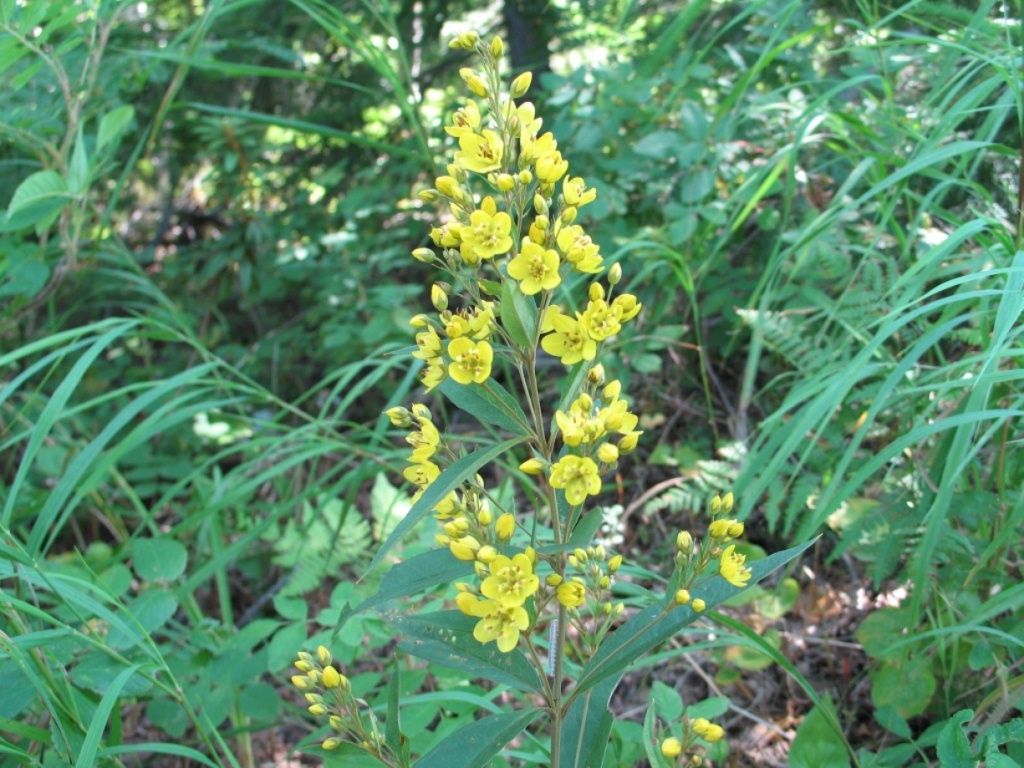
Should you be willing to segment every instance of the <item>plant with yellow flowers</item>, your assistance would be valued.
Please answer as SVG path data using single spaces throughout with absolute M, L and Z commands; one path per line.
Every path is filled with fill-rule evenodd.
M 699 543 L 687 532 L 678 533 L 675 563 L 663 598 L 629 608 L 615 593 L 624 558 L 592 540 L 602 514 L 589 503 L 602 491 L 602 481 L 637 444 L 642 431 L 618 380 L 610 379 L 600 361 L 603 347 L 642 312 L 637 297 L 620 289 L 624 273 L 619 263 L 608 265 L 577 219 L 598 192 L 576 176 L 526 96 L 531 74 L 519 74 L 505 91 L 500 73 L 504 45 L 467 32 L 451 47 L 479 54 L 480 68 L 460 71 L 472 95 L 444 128 L 459 144 L 447 169 L 421 197 L 445 207 L 445 220 L 430 232 L 431 247 L 416 248 L 412 256 L 446 275 L 430 289 L 435 313 L 412 317 L 425 392 L 438 391 L 456 407 L 509 437 L 474 451 L 464 439 L 445 433 L 424 402 L 386 412 L 411 447 L 404 478 L 415 487 L 414 506 L 379 550 L 371 569 L 416 522 L 433 513 L 440 548 L 398 563 L 385 577 L 377 593 L 355 610 L 365 610 L 452 581 L 456 589 L 453 610 L 422 615 L 385 613 L 409 653 L 518 690 L 520 706 L 489 715 L 446 737 L 414 762 L 418 766 L 481 766 L 527 729 L 547 746 L 546 763 L 554 768 L 601 765 L 613 719 L 608 702 L 623 673 L 641 656 L 797 554 L 800 547 L 748 565 L 732 541 L 743 534 L 743 524 L 729 517 L 733 495 L 712 499 L 709 531 Z M 305 695 L 311 713 L 326 719 L 330 733 L 321 747 L 356 749 L 387 766 L 411 766 L 410 745 L 398 726 L 399 702 L 393 702 L 383 732 L 372 710 L 355 699 L 325 647 L 315 655 L 300 653 L 294 683 Z M 724 737 L 722 728 L 701 718 L 683 721 L 681 735 L 660 738 L 652 707 L 648 753 L 653 765 L 700 764 L 704 748 Z M 499 500 L 482 471 L 485 466 L 524 448 L 530 456 L 520 463 L 518 480 L 538 487 L 542 503 L 526 511 Z M 560 381 L 556 400 L 552 381 L 542 381 L 540 359 L 550 359 Z M 580 303 L 571 294 L 580 282 L 590 282 Z

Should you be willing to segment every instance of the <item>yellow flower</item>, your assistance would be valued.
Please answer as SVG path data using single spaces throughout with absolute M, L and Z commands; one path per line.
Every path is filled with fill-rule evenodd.
M 538 157 L 535 164 L 535 171 L 537 179 L 544 184 L 554 184 L 562 178 L 567 171 L 569 166 L 568 162 L 564 160 L 560 152 L 556 150 Z
M 556 592 L 556 597 L 559 603 L 567 608 L 575 608 L 581 606 L 585 602 L 586 594 L 586 589 L 584 584 L 575 580 L 564 581 L 558 585 Z
M 428 393 L 443 381 L 446 375 L 444 361 L 440 358 L 435 358 L 428 363 L 421 376 L 421 381 Z
M 724 730 L 720 725 L 714 724 L 710 724 L 702 737 L 709 743 L 714 743 L 720 740 L 724 737 Z
M 661 746 L 662 755 L 667 758 L 673 758 L 679 755 L 682 751 L 682 745 L 679 739 L 671 737 L 662 741 Z
M 507 269 L 510 276 L 519 281 L 520 288 L 525 295 L 533 295 L 543 290 L 552 290 L 562 281 L 558 273 L 559 261 L 557 253 L 551 249 L 545 249 L 536 243 L 530 242 L 525 244 L 519 254 L 509 262 Z
M 500 554 L 489 564 L 490 576 L 485 579 L 481 586 L 481 593 L 486 597 L 506 607 L 523 605 L 528 597 L 539 589 L 539 579 L 533 572 L 533 565 L 525 554 L 518 554 L 511 558 Z
M 482 260 L 490 259 L 497 255 L 507 253 L 514 243 L 510 235 L 512 223 L 511 217 L 506 213 L 497 211 L 495 201 L 489 195 L 483 201 L 480 209 L 474 211 L 470 216 L 470 223 L 463 226 L 460 233 L 462 242 L 460 252 L 467 263 L 475 264 Z
M 505 513 L 497 518 L 495 525 L 495 532 L 499 540 L 504 541 L 509 541 L 514 533 L 516 525 L 515 517 L 510 513 Z
M 450 341 L 448 345 L 448 354 L 451 359 L 448 372 L 452 379 L 460 384 L 481 383 L 487 380 L 490 374 L 493 358 L 493 351 L 488 341 L 481 341 L 475 342 L 469 338 L 461 337 Z
M 518 644 L 520 633 L 529 627 L 529 617 L 526 610 L 521 606 L 511 606 L 503 605 L 493 600 L 478 600 L 474 603 L 466 606 L 469 610 L 470 615 L 481 618 L 474 629 L 474 639 L 483 644 L 496 640 L 499 651 L 504 653 L 511 652 Z
M 436 452 L 440 443 L 440 433 L 428 418 L 421 417 L 418 419 L 421 429 L 407 436 L 406 441 L 415 449 L 409 459 L 411 463 L 426 463 Z
M 488 129 L 481 134 L 469 133 L 459 136 L 460 152 L 455 153 L 455 164 L 465 170 L 483 174 L 500 169 L 504 149 L 501 137 L 493 131 Z
M 596 189 L 587 189 L 586 183 L 581 177 L 571 178 L 566 177 L 563 182 L 563 196 L 567 205 L 581 207 L 594 201 L 597 197 L 597 193 Z
M 731 584 L 740 588 L 746 588 L 752 575 L 751 570 L 745 566 L 745 555 L 735 554 L 735 545 L 729 545 L 722 554 L 719 563 L 719 574 Z
M 548 132 L 538 137 L 536 133 L 540 128 L 541 122 L 538 118 L 522 125 L 520 131 L 520 138 L 521 142 L 519 160 L 521 166 L 534 164 L 537 159 L 556 151 L 557 144 L 552 133 Z
M 586 328 L 590 336 L 597 341 L 604 340 L 619 333 L 621 329 L 620 319 L 622 311 L 613 305 L 609 305 L 604 299 L 590 300 L 580 320 Z
M 559 358 L 564 365 L 571 366 L 583 360 L 593 360 L 596 355 L 596 343 L 588 334 L 585 327 L 577 320 L 561 313 L 557 305 L 551 305 L 545 314 L 542 331 L 549 332 L 541 340 L 542 348 L 550 354 Z
M 455 112 L 452 116 L 452 126 L 446 126 L 445 131 L 450 135 L 456 138 L 460 138 L 463 135 L 475 132 L 480 125 L 481 121 L 481 114 L 475 102 L 470 101 L 462 108 Z
M 461 561 L 468 562 L 473 562 L 476 558 L 476 554 L 479 550 L 481 546 L 480 542 L 473 536 L 464 536 L 460 538 L 451 540 L 449 548 L 453 555 Z
M 577 272 L 593 274 L 601 272 L 603 259 L 599 254 L 599 246 L 586 234 L 580 225 L 572 225 L 556 228 L 556 243 L 561 252 Z
M 429 461 L 424 463 L 414 464 L 406 468 L 403 473 L 404 477 L 410 482 L 422 488 L 426 487 L 438 477 L 440 473 L 440 468 L 436 465 Z
M 621 313 L 621 321 L 625 322 L 636 317 L 642 307 L 635 296 L 631 294 L 621 294 L 613 300 L 613 306 L 617 308 Z
M 596 463 L 591 458 L 568 455 L 563 457 L 552 467 L 550 481 L 551 486 L 555 488 L 564 489 L 567 501 L 574 506 L 583 503 L 588 495 L 595 495 L 599 493 L 601 488 L 601 482 Z
M 426 330 L 416 334 L 415 339 L 418 349 L 411 354 L 414 357 L 428 362 L 441 355 L 442 351 L 442 341 L 433 326 L 429 326 Z

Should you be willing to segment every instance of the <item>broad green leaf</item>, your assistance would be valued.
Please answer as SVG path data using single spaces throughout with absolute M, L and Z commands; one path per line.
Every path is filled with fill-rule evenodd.
M 918 715 L 926 710 L 934 694 L 936 687 L 936 680 L 932 672 L 930 659 L 922 655 L 903 660 L 900 664 L 890 663 L 870 673 L 872 683 L 871 699 L 877 709 L 890 704 L 905 719 Z
M 542 710 L 534 706 L 520 711 L 494 715 L 478 720 L 448 736 L 415 763 L 416 768 L 478 768 L 487 764 L 488 760 L 499 752 L 510 741 L 521 732 L 541 714 Z
M 582 671 L 575 693 L 585 691 L 611 676 L 620 673 L 636 660 L 700 617 L 689 605 L 673 607 L 666 614 L 661 605 L 655 604 L 638 613 L 608 637 Z M 692 590 L 693 596 L 703 598 L 707 611 L 742 591 L 717 575 L 701 583 Z M 754 584 L 799 555 L 814 543 L 813 540 L 750 564 L 752 575 L 750 584 Z
M 64 179 L 60 174 L 51 170 L 44 170 L 33 173 L 20 184 L 13 194 L 7 210 L 8 217 L 12 217 L 16 213 L 21 210 L 57 199 L 62 200 L 66 199 L 69 191 Z
M 281 698 L 274 687 L 267 683 L 261 682 L 254 682 L 243 687 L 238 694 L 238 704 L 245 715 L 256 721 L 266 723 L 275 721 L 280 715 Z
M 380 605 L 390 600 L 417 594 L 437 585 L 454 581 L 468 576 L 473 573 L 473 563 L 461 561 L 454 557 L 448 549 L 435 549 L 408 559 L 396 565 L 386 573 L 376 593 L 367 598 L 356 607 L 342 613 L 338 623 L 339 628 L 351 616 Z
M 384 614 L 384 618 L 401 633 L 408 635 L 410 639 L 399 644 L 409 653 L 442 666 L 464 670 L 469 677 L 483 677 L 519 690 L 542 691 L 541 681 L 535 668 L 518 649 L 506 654 L 500 651 L 494 643 L 482 644 L 472 636 L 479 619 L 467 616 L 458 611 L 445 611 L 419 615 L 413 614 L 407 615 L 396 612 Z
M 179 577 L 185 570 L 188 558 L 187 548 L 181 543 L 169 538 L 152 539 L 148 538 L 135 539 L 132 548 L 134 571 L 142 578 L 148 581 L 170 582 Z
M 7 263 L 5 272 L 0 273 L 0 296 L 34 296 L 42 291 L 50 277 L 51 271 L 49 266 L 43 261 L 18 253 L 12 257 L 12 261 Z
M 850 764 L 849 755 L 846 744 L 839 734 L 837 734 L 832 724 L 837 716 L 830 700 L 825 699 L 826 704 L 830 709 L 830 716 L 824 713 L 820 706 L 815 706 L 808 714 L 798 728 L 789 753 L 789 768 L 818 768 L 823 765 L 832 768 L 848 768 Z
M 622 677 L 621 671 L 616 676 L 607 679 L 574 699 L 571 703 L 563 721 L 562 740 L 560 752 L 560 764 L 580 768 L 600 768 L 608 742 L 608 738 L 614 718 L 608 707 L 611 696 Z
M 492 378 L 487 380 L 483 385 L 462 385 L 447 378 L 437 388 L 453 405 L 473 416 L 482 423 L 494 425 L 519 435 L 530 435 L 528 420 L 517 400 Z
M 974 714 L 973 710 L 963 709 L 952 715 L 940 732 L 936 746 L 936 751 L 942 768 L 975 768 L 978 764 L 972 753 L 970 743 L 962 727 L 971 720 Z
M 99 124 L 96 142 L 96 152 L 102 150 L 106 145 L 117 141 L 123 132 L 134 118 L 135 112 L 134 107 L 127 105 L 122 105 L 103 115 Z
M 434 480 L 408 513 L 395 528 L 387 540 L 379 549 L 369 566 L 368 571 L 372 571 L 397 542 L 420 520 L 426 516 L 450 493 L 485 464 L 495 459 L 523 441 L 524 437 L 517 437 L 489 447 L 478 450 L 457 460 Z
M 536 337 L 538 317 L 538 311 L 534 299 L 523 294 L 514 280 L 508 279 L 503 282 L 500 304 L 500 315 L 502 323 L 514 342 L 518 345 L 525 348 L 532 348 Z
M 860 624 L 855 632 L 855 638 L 863 647 L 865 654 L 881 661 L 893 661 L 905 655 L 908 650 L 904 647 L 893 647 L 894 641 L 904 638 L 912 618 L 912 612 L 907 606 L 898 608 L 883 608 L 870 613 Z

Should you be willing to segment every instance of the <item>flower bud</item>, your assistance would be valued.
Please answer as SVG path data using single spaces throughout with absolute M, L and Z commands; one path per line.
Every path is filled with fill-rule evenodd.
M 732 511 L 734 503 L 734 496 L 731 491 L 725 495 L 722 500 L 722 509 L 724 514 L 728 514 Z
M 343 742 L 339 739 L 334 737 L 326 738 L 322 745 L 321 745 L 323 749 L 329 751 L 335 749 Z
M 511 84 L 510 91 L 512 98 L 518 99 L 525 95 L 532 83 L 532 73 L 528 71 L 522 73 L 513 80 Z
M 475 71 L 470 68 L 461 68 L 460 75 L 474 94 L 482 98 L 486 97 L 488 92 L 487 87 L 484 81 Z
M 578 562 L 585 564 L 588 560 L 588 556 L 585 550 L 581 548 L 575 548 L 574 554 Z
M 577 208 L 573 206 L 567 206 L 561 213 L 559 218 L 562 223 L 566 225 L 571 225 L 576 220 L 578 212 Z
M 499 37 L 495 36 L 491 42 L 490 48 L 491 54 L 495 59 L 499 59 L 502 57 L 504 50 L 504 46 L 502 41 Z
M 588 382 L 596 386 L 601 386 L 605 381 L 605 370 L 602 364 L 598 363 L 588 371 L 587 377 Z
M 639 436 L 643 433 L 639 431 L 627 433 L 618 443 L 618 448 L 620 455 L 624 455 L 633 451 L 637 447 Z
M 547 200 L 539 193 L 534 196 L 533 203 L 535 212 L 540 215 L 546 216 L 549 208 Z
M 621 393 L 621 382 L 618 380 L 613 380 L 605 386 L 602 393 L 603 399 L 607 402 L 611 402 L 617 400 Z
M 503 513 L 497 520 L 495 526 L 496 534 L 499 540 L 504 541 L 508 541 L 514 533 L 516 524 L 514 516 L 510 513 Z
M 434 252 L 428 248 L 421 247 L 413 250 L 412 253 L 413 258 L 422 263 L 430 263 L 434 260 L 435 256 Z
M 296 675 L 291 677 L 291 681 L 299 690 L 306 690 L 313 686 L 308 677 L 304 675 Z
M 536 565 L 537 559 L 537 554 L 535 549 L 531 546 L 527 546 L 524 551 L 524 553 L 528 558 L 532 565 Z
M 600 461 L 605 464 L 613 464 L 619 459 L 619 450 L 615 445 L 609 442 L 605 442 L 598 448 L 597 455 Z
M 322 679 L 324 687 L 330 689 L 339 687 L 341 684 L 341 674 L 332 666 L 328 666 L 324 668 L 322 675 Z
M 702 737 L 709 743 L 714 743 L 721 740 L 724 735 L 724 729 L 720 726 L 716 724 L 710 724 Z
M 324 645 L 320 645 L 317 650 L 317 657 L 322 665 L 327 666 L 332 663 L 332 657 L 330 652 Z
M 555 587 L 559 586 L 563 581 L 563 577 L 558 574 L 552 573 L 545 578 L 545 581 L 548 586 Z
M 712 499 L 710 503 L 710 510 L 713 515 L 717 515 L 722 507 L 722 500 L 720 496 L 716 494 Z
M 696 718 L 693 722 L 691 727 L 694 733 L 698 735 L 703 736 L 711 725 L 710 721 L 705 718 Z
M 610 269 L 608 273 L 607 278 L 609 285 L 614 286 L 620 282 L 622 275 L 622 269 L 620 264 L 616 262 Z
M 480 525 L 485 527 L 490 525 L 493 520 L 493 513 L 488 509 L 482 509 L 477 515 L 477 519 Z
M 691 606 L 694 611 L 699 613 L 704 611 L 706 607 L 706 604 L 704 600 L 699 598 L 695 598 L 692 602 Z
M 422 190 L 417 194 L 421 200 L 428 203 L 437 201 L 441 197 L 435 189 L 428 189 L 426 190 Z
M 743 535 L 745 529 L 743 523 L 738 522 L 734 521 L 730 525 L 728 529 L 728 534 L 730 538 L 737 538 Z
M 595 282 L 590 285 L 588 294 L 591 301 L 596 301 L 603 300 L 605 296 L 605 292 L 603 287 L 599 282 Z
M 520 464 L 520 470 L 529 475 L 538 475 L 543 473 L 546 465 L 542 460 L 535 458 L 531 458 Z
M 498 189 L 504 192 L 508 192 L 515 188 L 516 180 L 511 174 L 503 173 L 496 176 L 495 182 Z
M 670 759 L 678 756 L 682 751 L 682 745 L 680 741 L 673 736 L 662 741 L 661 746 L 661 752 L 663 756 Z
M 693 540 L 691 534 L 686 531 L 681 531 L 677 534 L 676 541 L 677 549 L 682 553 L 688 555 L 692 552 Z
M 616 555 L 609 559 L 608 564 L 608 572 L 612 574 L 616 573 L 619 569 L 623 561 L 623 555 Z
M 411 326 L 415 328 L 423 328 L 429 326 L 429 317 L 426 315 L 421 313 L 413 316 L 409 321 Z
M 690 602 L 691 597 L 689 591 L 685 589 L 681 589 L 676 592 L 675 599 L 676 604 L 681 605 L 685 605 Z
M 315 716 L 321 716 L 327 713 L 327 709 L 325 705 L 321 704 L 314 704 L 308 707 L 308 711 Z
M 433 305 L 439 312 L 447 309 L 448 305 L 448 296 L 439 284 L 435 283 L 431 288 L 431 300 Z
M 518 179 L 520 183 L 525 186 L 530 184 L 533 180 L 533 175 L 531 171 L 527 170 L 521 170 L 518 175 Z
M 489 545 L 483 545 L 478 551 L 476 555 L 476 559 L 484 564 L 488 564 L 494 561 L 498 555 L 498 554 L 494 547 Z
M 471 51 L 474 49 L 479 37 L 477 33 L 472 31 L 466 32 L 459 35 L 448 44 L 451 49 Z
M 400 406 L 396 406 L 385 411 L 392 425 L 398 427 L 409 427 L 412 423 L 410 413 L 406 408 Z
M 609 576 L 604 576 L 600 579 L 599 584 L 600 588 L 604 589 L 608 589 L 611 584 L 611 580 Z

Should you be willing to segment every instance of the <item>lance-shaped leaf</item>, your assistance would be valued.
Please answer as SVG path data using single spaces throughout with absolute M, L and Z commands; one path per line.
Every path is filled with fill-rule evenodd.
M 510 279 L 503 282 L 500 303 L 500 315 L 502 324 L 514 342 L 524 348 L 532 348 L 535 342 L 538 316 L 538 311 L 535 301 L 530 297 L 525 296 L 515 281 Z
M 454 406 L 473 416 L 482 423 L 494 425 L 513 433 L 521 435 L 530 435 L 527 418 L 516 399 L 496 381 L 489 379 L 481 385 L 463 385 L 446 378 L 437 388 Z
M 451 734 L 440 742 L 429 752 L 415 762 L 416 768 L 476 768 L 482 766 L 542 713 L 540 708 L 531 708 L 517 712 L 492 715 L 472 723 Z
M 609 740 L 610 731 L 614 721 L 614 717 L 608 707 L 611 696 L 623 674 L 619 673 L 574 699 L 570 705 L 563 721 L 562 738 L 560 753 L 560 764 L 580 768 L 601 768 Z
M 420 615 L 385 614 L 385 619 L 401 633 L 409 636 L 408 640 L 400 643 L 400 647 L 419 658 L 447 667 L 463 670 L 470 677 L 483 677 L 519 690 L 542 691 L 541 681 L 535 668 L 518 649 L 505 654 L 498 650 L 494 643 L 483 644 L 474 638 L 473 631 L 478 619 L 467 616 L 458 611 L 443 611 Z
M 607 638 L 594 656 L 583 669 L 573 696 L 579 695 L 612 676 L 621 673 L 632 663 L 702 615 L 695 612 L 690 605 L 672 607 L 666 614 L 662 605 L 653 605 L 635 615 Z M 707 611 L 745 590 L 732 585 L 723 578 L 716 576 L 703 582 L 692 590 L 693 597 L 704 599 Z M 752 574 L 750 584 L 756 583 L 806 550 L 814 542 L 811 541 L 749 564 Z
M 524 441 L 525 437 L 517 437 L 498 444 L 478 450 L 457 460 L 433 481 L 403 519 L 394 529 L 374 557 L 368 569 L 372 571 L 397 542 L 423 518 L 427 515 L 450 493 L 485 464 L 506 452 L 516 445 Z
M 356 607 L 342 613 L 337 625 L 339 629 L 351 616 L 381 605 L 388 601 L 417 594 L 435 586 L 463 578 L 473 573 L 473 563 L 461 561 L 454 557 L 448 549 L 435 549 L 415 556 L 397 564 L 385 574 L 376 593 L 368 597 Z

